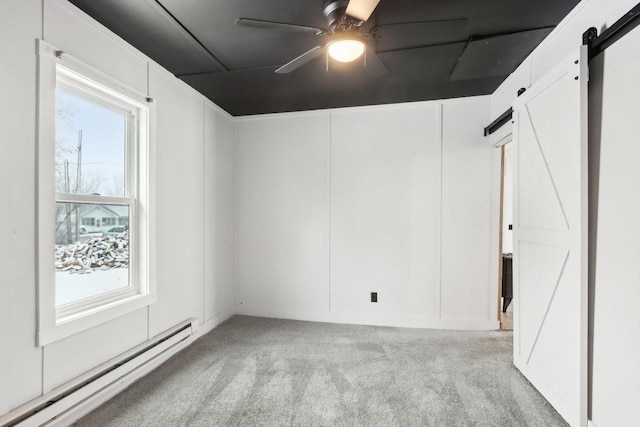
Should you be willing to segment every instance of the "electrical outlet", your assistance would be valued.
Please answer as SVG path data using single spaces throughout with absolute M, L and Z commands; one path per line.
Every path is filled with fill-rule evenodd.
M 373 303 L 377 303 L 378 301 L 378 296 L 377 292 L 371 292 L 371 302 Z

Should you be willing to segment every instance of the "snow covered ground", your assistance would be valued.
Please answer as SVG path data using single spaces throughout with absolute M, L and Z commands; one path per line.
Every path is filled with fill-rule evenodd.
M 89 274 L 72 274 L 68 272 L 59 271 L 55 273 L 56 299 L 56 306 L 73 302 L 121 288 L 125 287 L 129 285 L 129 268 L 114 268 L 107 270 L 95 270 Z

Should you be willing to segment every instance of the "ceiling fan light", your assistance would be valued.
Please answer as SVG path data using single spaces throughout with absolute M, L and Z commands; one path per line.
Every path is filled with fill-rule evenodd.
M 360 57 L 364 53 L 365 47 L 363 42 L 355 39 L 344 39 L 333 42 L 328 47 L 329 55 L 334 59 L 340 62 L 350 62 Z

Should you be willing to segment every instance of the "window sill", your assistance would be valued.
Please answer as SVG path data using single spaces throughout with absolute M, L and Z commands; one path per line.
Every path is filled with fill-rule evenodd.
M 97 307 L 60 318 L 55 321 L 55 325 L 38 331 L 37 338 L 37 345 L 41 347 L 63 339 L 92 328 L 122 316 L 147 307 L 157 302 L 155 294 L 139 294 L 125 298 Z

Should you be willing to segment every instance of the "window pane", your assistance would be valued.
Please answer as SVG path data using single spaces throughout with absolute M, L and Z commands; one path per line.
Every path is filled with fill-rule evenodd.
M 129 286 L 129 263 L 130 251 L 128 226 L 115 226 L 110 224 L 129 217 L 129 206 L 61 203 L 56 203 L 55 287 L 56 291 L 56 306 L 62 305 L 103 294 Z M 109 220 L 109 225 L 104 223 L 105 218 Z
M 88 100 L 59 88 L 56 92 L 56 129 L 55 133 L 56 193 L 95 194 L 125 197 L 126 167 L 126 145 L 127 114 Z

